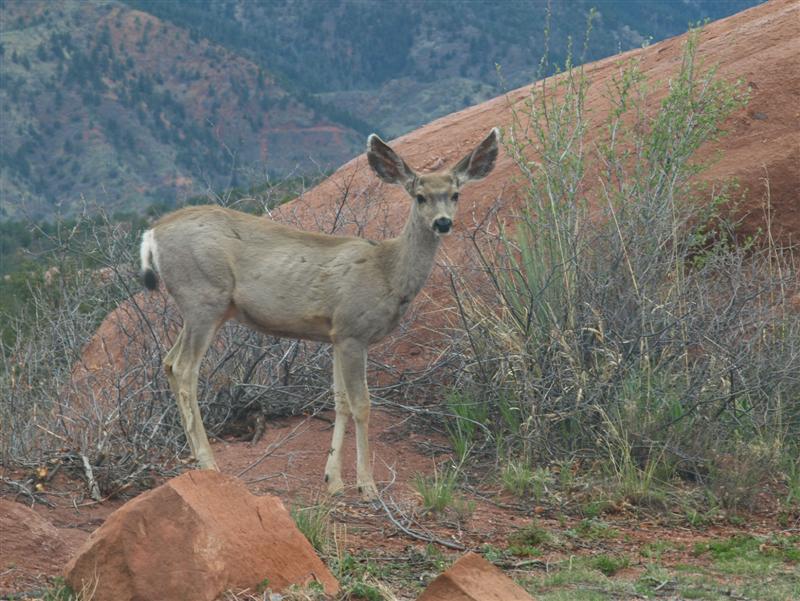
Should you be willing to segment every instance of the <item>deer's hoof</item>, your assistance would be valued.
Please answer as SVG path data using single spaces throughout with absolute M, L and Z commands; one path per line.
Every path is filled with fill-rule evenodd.
M 197 463 L 199 469 L 204 470 L 211 470 L 219 472 L 220 471 L 214 459 L 204 458 L 198 458 Z
M 378 498 L 378 494 L 376 485 L 371 481 L 369 482 L 359 483 L 358 490 L 361 496 L 364 501 L 373 501 Z
M 325 479 L 327 483 L 327 488 L 328 494 L 333 495 L 337 495 L 341 493 L 344 489 L 344 484 L 340 478 L 336 479 L 332 479 L 326 474 Z

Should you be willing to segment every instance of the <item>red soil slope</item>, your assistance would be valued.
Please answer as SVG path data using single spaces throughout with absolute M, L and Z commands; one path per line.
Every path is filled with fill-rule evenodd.
M 720 142 L 703 145 L 696 158 L 703 161 L 722 156 L 701 178 L 708 181 L 738 179 L 746 194 L 741 231 L 746 234 L 756 231 L 764 222 L 765 180 L 768 176 L 774 232 L 784 240 L 800 241 L 800 51 L 800 4 L 795 0 L 775 0 L 708 25 L 700 39 L 697 62 L 706 66 L 718 65 L 718 77 L 730 81 L 742 80 L 752 90 L 749 105 L 730 118 L 726 126 L 728 133 Z M 447 116 L 393 141 L 392 145 L 414 169 L 425 171 L 452 164 L 465 154 L 495 126 L 508 127 L 512 122 L 512 109 L 521 110 L 531 90 L 529 85 L 487 102 Z M 402 189 L 379 184 L 367 166 L 362 154 L 288 207 L 308 226 L 329 210 L 337 210 L 344 189 L 348 190 L 347 210 L 354 215 L 385 216 L 389 232 L 398 232 L 407 212 L 408 202 Z M 587 134 L 586 147 L 591 146 L 602 132 L 602 123 L 611 106 L 605 94 L 621 62 L 636 58 L 653 94 L 650 106 L 656 108 L 666 92 L 666 83 L 679 69 L 686 35 L 586 65 L 586 74 L 591 83 L 585 104 L 592 124 Z M 461 229 L 468 228 L 472 218 L 478 219 L 499 196 L 512 202 L 519 189 L 517 168 L 509 157 L 501 155 L 496 170 L 486 179 L 465 191 L 460 212 Z M 379 236 L 385 225 L 380 219 L 370 219 L 364 234 Z M 452 255 L 462 244 L 456 237 L 444 245 Z M 587 194 L 591 196 L 592 178 L 587 177 Z

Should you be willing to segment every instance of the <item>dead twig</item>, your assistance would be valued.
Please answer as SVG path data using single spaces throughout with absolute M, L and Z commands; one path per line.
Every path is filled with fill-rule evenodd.
M 85 475 L 91 498 L 95 501 L 99 501 L 103 498 L 100 492 L 99 487 L 95 479 L 91 465 L 88 458 L 84 455 L 81 455 L 81 458 Z
M 29 480 L 25 483 L 7 478 L 3 477 L 0 477 L 0 481 L 17 489 L 18 492 L 15 498 L 21 494 L 27 496 L 30 500 L 30 505 L 33 506 L 36 502 L 52 507 L 56 506 L 52 502 L 40 496 L 34 491 L 30 489 L 27 485 L 33 481 Z
M 400 522 L 394 515 L 387 505 L 382 496 L 378 495 L 378 499 L 385 513 L 394 526 L 403 533 L 413 538 L 427 542 L 441 545 L 451 549 L 462 551 L 466 550 L 465 546 L 458 543 L 449 541 L 439 538 L 432 534 L 427 534 L 414 530 Z M 401 513 L 402 517 L 407 521 L 411 521 L 405 515 Z M 394 500 L 390 498 L 390 502 L 396 507 Z

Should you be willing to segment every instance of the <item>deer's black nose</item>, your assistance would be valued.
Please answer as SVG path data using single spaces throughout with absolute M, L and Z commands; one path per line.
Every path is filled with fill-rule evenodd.
M 449 232 L 452 226 L 452 220 L 448 218 L 444 217 L 440 217 L 433 222 L 433 229 L 438 232 L 443 234 Z

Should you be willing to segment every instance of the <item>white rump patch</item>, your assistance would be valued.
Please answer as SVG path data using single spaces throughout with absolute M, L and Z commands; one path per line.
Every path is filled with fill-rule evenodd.
M 149 269 L 159 273 L 158 262 L 157 247 L 153 231 L 152 229 L 144 232 L 142 236 L 142 242 L 140 248 L 140 257 L 142 270 L 143 272 Z

